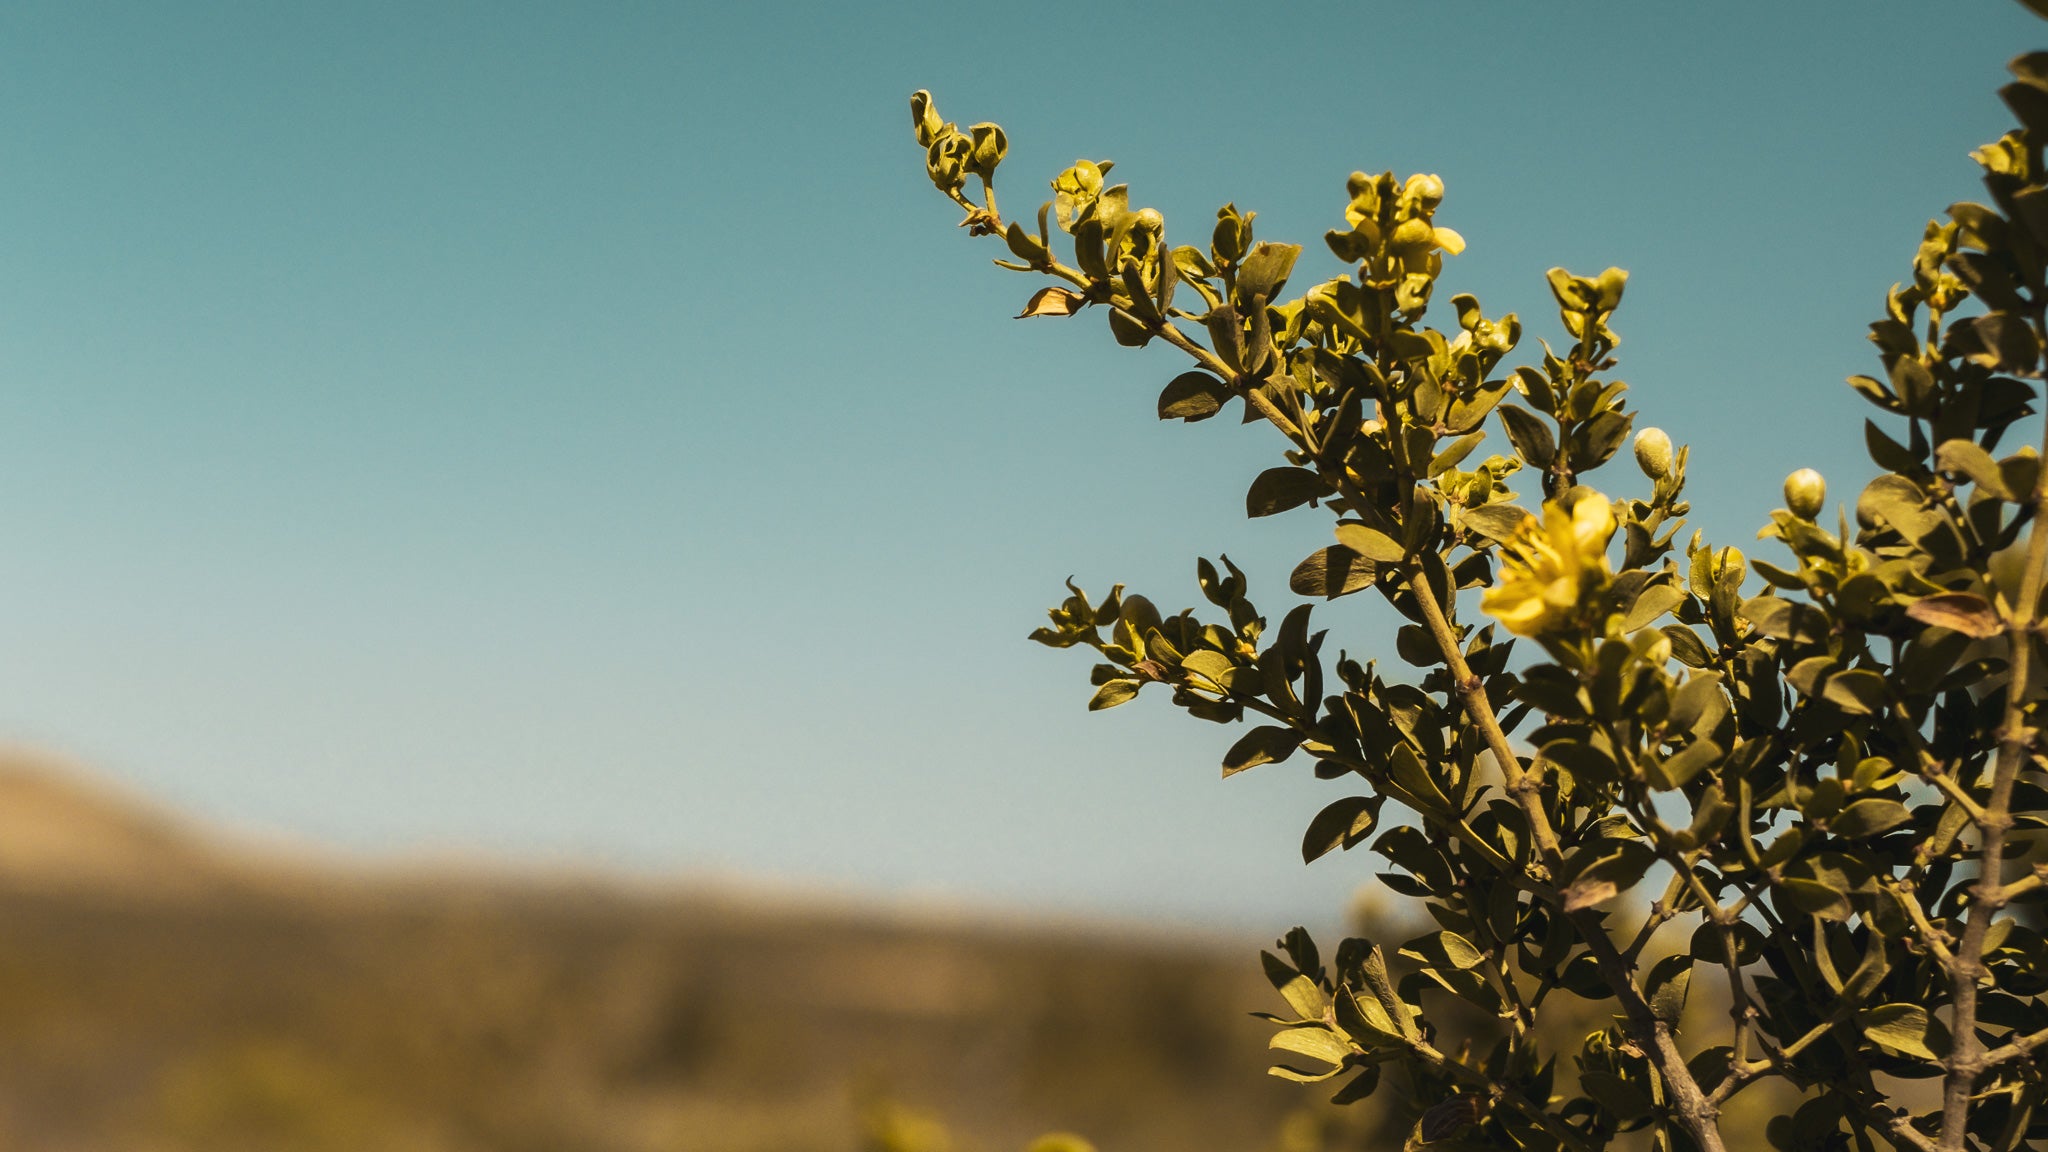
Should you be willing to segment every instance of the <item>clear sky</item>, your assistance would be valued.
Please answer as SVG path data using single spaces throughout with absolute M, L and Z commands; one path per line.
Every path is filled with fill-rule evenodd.
M 228 823 L 372 850 L 447 846 L 1274 929 L 1329 912 L 1378 861 L 1360 851 L 1303 868 L 1294 847 L 1310 814 L 1343 791 L 1293 763 L 1218 781 L 1228 731 L 1187 721 L 1156 699 L 1088 716 L 1085 658 L 1023 641 L 1070 572 L 1093 593 L 1124 579 L 1174 609 L 1193 599 L 1192 558 L 1229 550 L 1282 612 L 1292 563 L 1327 540 L 1319 512 L 1244 523 L 1241 491 L 1277 445 L 1230 422 L 1159 425 L 1151 407 L 1177 356 L 1117 349 L 1099 321 L 1011 321 L 1034 282 L 995 268 L 924 179 L 904 100 L 930 86 L 949 119 L 1002 121 L 1013 144 L 998 187 L 1016 214 L 1074 157 L 1110 158 L 1180 240 L 1200 240 L 1221 201 L 1258 210 L 1261 237 L 1308 241 L 1303 283 L 1338 271 L 1315 238 L 1339 220 L 1350 170 L 1437 171 L 1450 187 L 1441 218 L 1468 239 L 1444 282 L 1554 335 L 1543 269 L 1631 268 L 1621 371 L 1648 420 L 1695 444 L 1693 487 L 1711 537 L 1747 546 L 1792 467 L 1819 466 L 1847 499 L 1862 480 L 1861 406 L 1840 380 L 1875 363 L 1862 337 L 1932 214 L 1978 192 L 1967 152 L 2009 123 L 1993 94 L 2007 57 L 2048 43 L 2048 29 L 2007 0 L 1906 3 L 1297 4 L 1262 19 L 1247 5 L 95 4 L 66 1 L 0 9 L 0 735 L 65 752 L 153 795 Z M 1388 650 L 1383 610 L 1359 597 L 1324 610 L 1336 643 Z

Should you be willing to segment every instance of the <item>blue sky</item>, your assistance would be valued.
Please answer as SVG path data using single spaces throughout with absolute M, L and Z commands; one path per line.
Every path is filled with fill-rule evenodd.
M 1023 642 L 1070 572 L 1093 592 L 1121 579 L 1175 607 L 1193 599 L 1192 558 L 1228 550 L 1283 611 L 1285 573 L 1328 532 L 1314 511 L 1246 524 L 1241 491 L 1277 446 L 1235 424 L 1158 425 L 1152 398 L 1181 365 L 1169 349 L 1119 350 L 1096 321 L 1011 321 L 1033 282 L 995 268 L 924 179 L 904 99 L 929 86 L 949 119 L 1002 121 L 1013 144 L 998 187 L 1016 214 L 1074 157 L 1110 158 L 1180 240 L 1199 240 L 1223 200 L 1258 211 L 1261 237 L 1310 242 L 1304 277 L 1337 274 L 1314 239 L 1339 220 L 1350 170 L 1437 171 L 1450 188 L 1441 218 L 1468 239 L 1445 281 L 1554 334 L 1543 269 L 1630 268 L 1621 370 L 1646 418 L 1692 444 L 1698 521 L 1715 540 L 1747 545 L 1793 467 L 1821 467 L 1846 499 L 1862 481 L 1860 404 L 1839 381 L 1872 365 L 1862 334 L 1931 215 L 1978 192 L 1967 150 L 2003 130 L 2002 65 L 2048 30 L 2006 0 L 1933 4 L 1301 4 L 1261 21 L 1241 6 L 597 5 L 9 5 L 0 27 L 0 736 L 64 752 L 152 795 L 228 823 L 363 849 L 463 848 L 1171 920 L 1274 926 L 1330 913 L 1376 862 L 1359 852 L 1303 868 L 1294 847 L 1310 814 L 1342 792 L 1292 763 L 1218 781 L 1226 731 L 1186 721 L 1156 700 L 1088 716 L 1085 659 Z M 1367 653 L 1392 647 L 1379 607 L 1354 598 L 1322 613 L 1338 642 Z

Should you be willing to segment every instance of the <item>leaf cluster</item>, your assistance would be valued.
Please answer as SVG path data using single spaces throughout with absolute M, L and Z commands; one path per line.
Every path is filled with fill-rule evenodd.
M 1199 422 L 1231 407 L 1279 434 L 1281 460 L 1249 481 L 1244 507 L 1254 518 L 1316 509 L 1332 517 L 1332 542 L 1295 564 L 1277 628 L 1251 598 L 1250 578 L 1226 557 L 1196 565 L 1203 607 L 1170 615 L 1121 585 L 1097 603 L 1075 586 L 1034 640 L 1094 651 L 1092 709 L 1120 706 L 1154 685 L 1193 717 L 1247 727 L 1222 756 L 1223 775 L 1298 759 L 1346 791 L 1308 821 L 1303 859 L 1364 846 L 1385 860 L 1384 885 L 1424 908 L 1436 930 L 1391 946 L 1346 939 L 1327 965 L 1305 932 L 1290 933 L 1264 963 L 1287 1011 L 1273 1015 L 1276 1076 L 1334 1084 L 1342 1102 L 1399 1082 L 1417 1144 L 1587 1152 L 1639 1131 L 1660 1147 L 1720 1151 L 1726 1104 L 1761 1081 L 1785 1084 L 1802 1102 L 1769 1130 L 1779 1148 L 2009 1149 L 2048 1139 L 2036 1050 L 2048 1042 L 2048 950 L 2033 910 L 2048 894 L 2032 848 L 2048 821 L 2048 768 L 2035 734 L 2042 693 L 2041 591 L 2048 562 L 2039 449 L 2000 447 L 2013 425 L 2037 414 L 2048 295 L 2048 53 L 2019 58 L 2003 95 L 2021 126 L 1975 152 L 1991 202 L 1952 205 L 1928 230 L 1871 332 L 1882 371 L 1849 382 L 1878 412 L 1862 431 L 1879 475 L 1828 525 L 1823 478 L 1801 469 L 1761 531 L 1774 560 L 1680 536 L 1689 453 L 1658 428 L 1638 430 L 1616 367 L 1625 272 L 1546 275 L 1561 334 L 1528 357 L 1519 318 L 1452 295 L 1453 327 L 1428 323 L 1446 261 L 1465 241 L 1437 219 L 1445 188 L 1434 175 L 1353 174 L 1327 247 L 1350 271 L 1288 294 L 1302 248 L 1254 239 L 1254 214 L 1224 205 L 1203 247 L 1169 245 L 1164 218 L 1106 180 L 1108 161 L 1079 161 L 1055 178 L 1034 230 L 997 215 L 992 177 L 1001 129 L 952 130 L 920 92 L 911 105 L 934 185 L 963 205 L 969 230 L 1004 236 L 1013 270 L 1050 277 L 1023 316 L 1104 314 L 1119 344 L 1167 343 L 1192 361 L 1157 397 L 1159 418 Z M 1393 665 L 1352 657 L 1313 623 L 1317 602 L 1369 592 L 1400 616 Z M 1613 1024 L 1560 1046 L 1543 1025 L 1564 997 L 1610 1005 Z M 1612 499 L 1587 485 L 1634 434 L 1635 494 Z M 1465 1004 L 1479 1024 L 1454 1035 L 1446 1002 Z M 981 202 L 962 196 L 963 172 L 984 178 Z M 1726 1012 L 1718 1024 L 1686 1009 L 1697 998 Z M 1924 1104 L 1901 1085 L 1930 1081 Z

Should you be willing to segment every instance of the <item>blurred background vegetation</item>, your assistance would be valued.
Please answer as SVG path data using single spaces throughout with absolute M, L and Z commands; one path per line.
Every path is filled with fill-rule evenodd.
M 424 869 L 337 862 L 230 843 L 60 767 L 15 754 L 0 764 L 0 1148 L 76 1152 L 97 1149 L 227 1152 L 586 1152 L 1014 1149 L 1048 1128 L 1086 1132 L 1102 1149 L 1309 1149 L 1361 1140 L 1370 1117 L 1318 1114 L 1315 1094 L 1262 1076 L 1267 1027 L 1246 1014 L 1272 1005 L 1248 941 L 972 917 L 852 902 L 460 867 Z
M 1397 1091 L 1345 1109 L 1326 1105 L 1323 1092 L 1266 1077 L 1268 1027 L 1248 1014 L 1277 1006 L 1249 939 L 967 912 L 466 863 L 429 866 L 326 857 L 222 837 L 62 765 L 17 752 L 0 756 L 0 1149 L 61 1152 L 1009 1152 L 1054 1129 L 1084 1134 L 1103 1152 L 1324 1152 L 1401 1147 L 1410 1127 Z M 1382 939 L 1402 939 L 1426 927 L 1393 923 L 1369 900 L 1352 909 Z M 1582 1001 L 1565 1030 L 1603 1027 L 1607 1009 Z M 1772 1102 L 1752 1098 L 1759 1128 Z M 1698 996 L 1692 1012 L 1725 1010 Z

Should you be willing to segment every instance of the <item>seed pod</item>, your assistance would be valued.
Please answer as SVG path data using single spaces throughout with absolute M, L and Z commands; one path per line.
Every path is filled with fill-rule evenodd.
M 1672 442 L 1664 430 L 1649 426 L 1636 435 L 1634 446 L 1635 457 L 1643 473 L 1653 480 L 1660 480 L 1669 475 L 1672 462 Z
M 1819 515 L 1825 503 L 1826 485 L 1821 473 L 1809 468 L 1802 468 L 1789 475 L 1784 482 L 1784 496 L 1791 513 L 1803 520 L 1812 521 Z

